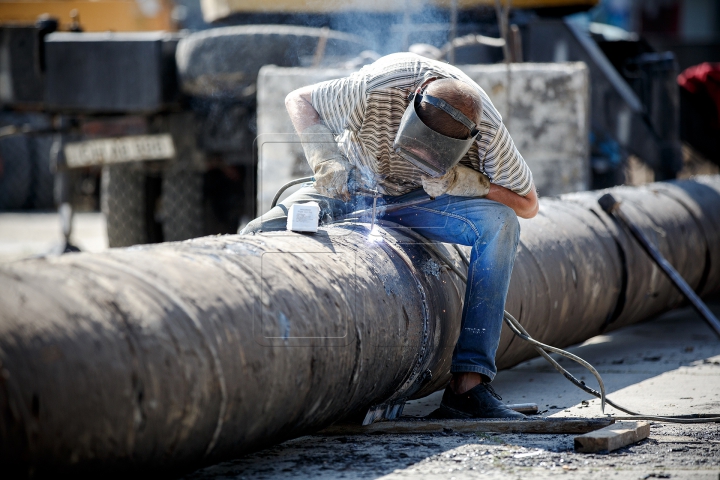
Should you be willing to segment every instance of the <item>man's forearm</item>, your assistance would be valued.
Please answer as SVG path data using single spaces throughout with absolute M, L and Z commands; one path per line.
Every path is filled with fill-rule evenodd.
M 496 201 L 505 205 L 514 210 L 517 216 L 528 219 L 533 217 L 537 214 L 539 207 L 536 191 L 534 185 L 529 194 L 523 197 L 515 193 L 510 190 L 495 184 L 491 184 L 489 192 L 485 198 Z
M 285 105 L 291 120 L 297 132 L 302 133 L 308 127 L 322 122 L 318 113 L 312 105 L 311 100 L 312 86 L 306 86 L 292 92 L 286 96 Z
M 314 186 L 319 193 L 326 196 L 349 201 L 348 180 L 351 173 L 352 167 L 343 156 L 339 149 L 333 134 L 323 123 L 318 113 L 311 103 L 312 85 L 294 91 L 287 95 L 285 102 L 288 113 L 295 128 L 300 137 L 306 158 L 314 174 Z

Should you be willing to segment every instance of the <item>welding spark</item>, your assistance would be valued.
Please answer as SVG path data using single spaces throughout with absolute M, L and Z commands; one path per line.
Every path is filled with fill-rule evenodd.
M 380 242 L 384 240 L 381 231 L 377 225 L 374 225 L 370 231 L 368 236 L 368 240 L 372 242 Z

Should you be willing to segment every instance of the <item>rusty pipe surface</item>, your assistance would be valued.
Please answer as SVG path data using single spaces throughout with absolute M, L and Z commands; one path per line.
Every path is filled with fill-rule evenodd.
M 116 471 L 136 468 L 181 469 L 213 461 L 315 430 L 364 407 L 436 389 L 448 380 L 449 361 L 460 326 L 444 319 L 460 317 L 463 285 L 415 240 L 396 233 L 379 241 L 369 240 L 366 225 L 333 227 L 312 236 L 284 232 L 266 235 L 211 237 L 188 242 L 112 250 L 102 254 L 77 254 L 7 264 L 0 267 L 0 462 L 54 468 L 72 465 Z
M 367 225 L 336 225 L 311 236 L 284 232 L 245 236 L 208 237 L 191 241 L 22 261 L 0 265 L 0 464 L 38 471 L 69 467 L 118 472 L 129 470 L 179 471 L 227 458 L 317 430 L 341 418 L 376 405 L 428 394 L 447 383 L 452 349 L 457 338 L 464 285 L 417 237 L 396 229 L 384 229 L 381 240 L 368 236 Z M 682 297 L 630 236 L 596 204 L 603 192 L 587 192 L 543 200 L 539 216 L 521 223 L 522 233 L 506 307 L 537 340 L 562 347 L 646 318 L 682 304 Z M 701 296 L 720 289 L 720 176 L 653 184 L 643 187 L 610 189 L 630 217 Z M 503 330 L 497 361 L 503 369 L 535 355 L 533 349 Z M 461 265 L 460 257 L 453 249 L 441 245 L 444 255 Z

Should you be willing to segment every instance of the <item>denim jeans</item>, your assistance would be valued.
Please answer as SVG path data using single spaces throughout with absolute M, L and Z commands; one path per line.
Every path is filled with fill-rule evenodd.
M 452 373 L 467 372 L 479 373 L 492 380 L 497 372 L 495 361 L 503 320 L 503 313 L 520 233 L 519 223 L 513 209 L 492 200 L 444 195 L 431 200 L 421 188 L 405 195 L 395 197 L 385 196 L 379 200 L 378 205 L 391 205 L 425 198 L 428 202 L 383 213 L 382 219 L 408 227 L 429 240 L 463 245 L 472 247 L 459 338 L 454 350 L 451 367 Z M 366 197 L 357 197 L 347 203 L 322 196 L 311 186 L 305 186 L 264 215 L 252 221 L 241 233 L 251 233 L 257 231 L 285 230 L 286 225 L 287 209 L 294 203 L 317 201 L 321 208 L 321 219 L 335 218 L 359 209 L 367 208 L 371 201 Z

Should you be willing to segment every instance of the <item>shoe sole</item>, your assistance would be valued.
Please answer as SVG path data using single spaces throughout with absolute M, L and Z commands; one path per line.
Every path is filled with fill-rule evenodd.
M 435 411 L 439 418 L 452 419 L 466 419 L 479 418 L 465 412 L 451 408 L 441 404 L 439 408 Z

